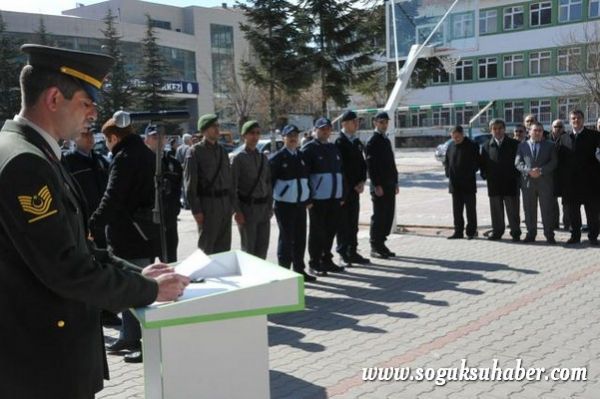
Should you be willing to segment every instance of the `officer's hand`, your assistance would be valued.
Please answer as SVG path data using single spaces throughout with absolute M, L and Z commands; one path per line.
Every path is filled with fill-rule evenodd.
M 142 275 L 149 278 L 156 278 L 161 275 L 169 273 L 173 273 L 174 268 L 166 264 L 158 262 L 158 263 L 153 264 L 146 267 L 142 270 Z
M 190 282 L 190 278 L 174 273 L 169 273 L 158 276 L 156 280 L 159 286 L 158 294 L 156 300 L 160 302 L 171 301 L 176 299 L 183 294 L 184 289 Z
M 364 182 L 362 182 L 360 183 L 354 187 L 354 189 L 356 192 L 360 194 L 363 193 L 364 189 Z
M 245 218 L 242 212 L 237 212 L 234 214 L 234 218 L 237 224 L 240 225 L 246 224 L 245 223 Z
M 375 194 L 377 197 L 381 197 L 385 194 L 384 193 L 382 186 L 376 186 L 375 189 Z
M 398 194 L 399 192 L 399 188 L 397 185 L 395 189 L 395 194 Z
M 201 213 L 195 214 L 193 215 L 195 220 L 198 225 L 203 225 L 204 223 L 204 215 L 201 211 Z
M 313 206 L 313 204 L 311 203 L 307 204 L 306 207 L 307 209 L 311 209 Z

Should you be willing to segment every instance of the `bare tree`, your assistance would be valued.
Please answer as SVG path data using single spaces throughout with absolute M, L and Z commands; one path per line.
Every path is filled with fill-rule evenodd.
M 567 37 L 560 43 L 562 53 L 559 62 L 559 66 L 564 68 L 571 74 L 556 76 L 552 88 L 561 96 L 567 96 L 578 97 L 585 103 L 590 104 L 594 103 L 600 106 L 600 24 L 595 23 L 583 24 L 581 32 L 575 31 L 571 31 Z

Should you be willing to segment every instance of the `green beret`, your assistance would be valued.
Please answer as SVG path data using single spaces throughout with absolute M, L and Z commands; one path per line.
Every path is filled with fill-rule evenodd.
M 206 114 L 202 116 L 201 116 L 198 121 L 198 130 L 202 132 L 203 131 L 205 130 L 218 120 L 218 116 L 214 114 Z
M 258 121 L 254 120 L 250 120 L 243 124 L 241 131 L 241 135 L 244 135 L 249 131 L 257 127 L 259 127 L 259 125 Z

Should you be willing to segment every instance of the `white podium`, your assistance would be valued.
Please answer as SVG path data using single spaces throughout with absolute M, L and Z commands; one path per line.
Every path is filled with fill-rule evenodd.
M 289 312 L 304 309 L 304 281 L 301 275 L 240 251 L 233 251 L 214 255 L 210 258 L 215 261 L 200 271 L 204 282 L 190 284 L 181 298 L 175 302 L 153 304 L 147 307 L 132 310 L 142 325 L 145 384 L 145 399 L 224 399 L 247 398 L 265 399 L 270 397 L 267 322 L 266 314 Z

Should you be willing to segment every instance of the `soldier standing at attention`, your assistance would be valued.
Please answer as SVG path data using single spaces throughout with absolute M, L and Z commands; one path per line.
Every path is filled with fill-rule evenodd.
M 183 176 L 183 170 L 181 165 L 171 153 L 167 152 L 163 152 L 162 161 L 162 198 L 163 214 L 166 239 L 166 246 L 167 258 L 164 262 L 171 263 L 177 261 L 178 234 L 177 225 L 177 219 L 181 209 L 181 204 L 180 200 L 181 196 Z M 160 147 L 164 146 L 164 136 L 159 135 L 155 125 L 146 134 L 145 143 L 155 154 Z M 162 142 L 159 143 L 159 136 Z
M 198 122 L 198 128 L 204 138 L 198 143 L 193 145 L 187 152 L 184 167 L 184 178 L 187 197 L 190 204 L 192 213 L 198 226 L 199 236 L 198 247 L 208 254 L 229 251 L 231 247 L 232 185 L 231 170 L 228 156 L 224 148 L 218 143 L 219 135 L 218 115 L 206 114 L 201 117 Z
M 241 134 L 245 141 L 245 148 L 232 159 L 232 173 L 234 217 L 240 233 L 242 250 L 258 257 L 266 259 L 270 234 L 270 219 L 272 215 L 272 192 L 271 175 L 267 156 L 259 152 L 256 147 L 260 136 L 260 127 L 257 121 L 251 120 L 244 124 L 241 130 Z
M 317 279 L 305 271 L 304 257 L 306 244 L 306 209 L 311 206 L 310 201 L 310 191 L 308 183 L 308 170 L 304 161 L 302 153 L 298 151 L 299 137 L 299 129 L 293 125 L 288 125 L 283 128 L 282 134 L 285 146 L 270 157 L 269 161 L 273 188 L 274 210 L 279 229 L 279 235 L 277 253 L 279 265 L 289 269 L 292 264 L 294 271 L 304 276 L 305 282 L 313 282 Z
M 29 64 L 22 69 L 20 77 L 22 109 L 14 119 L 6 121 L 0 133 L 0 276 L 0 312 L 3 318 L 0 339 L 4 344 L 0 358 L 0 398 L 57 398 L 90 399 L 103 388 L 103 381 L 108 375 L 100 318 L 101 308 L 116 312 L 126 308 L 144 306 L 156 301 L 176 300 L 190 280 L 175 274 L 169 266 L 158 264 L 147 267 L 139 274 L 140 268 L 98 249 L 88 239 L 87 218 L 83 195 L 60 161 L 61 153 L 58 140 L 72 138 L 88 127 L 97 117 L 96 105 L 97 93 L 114 60 L 105 55 L 27 44 L 20 48 L 28 55 Z
M 379 112 L 374 119 L 375 130 L 373 135 L 369 140 L 366 147 L 366 159 L 369 177 L 371 181 L 371 196 L 373 204 L 373 214 L 371 218 L 370 238 L 371 248 L 371 256 L 384 259 L 395 256 L 394 252 L 390 251 L 384 244 L 391 231 L 395 210 L 395 197 L 398 192 L 398 172 L 396 167 L 393 147 L 390 141 L 386 136 L 389 120 L 387 112 Z
M 333 261 L 331 250 L 339 221 L 341 207 L 343 200 L 342 160 L 338 148 L 332 143 L 328 142 L 332 129 L 331 121 L 324 117 L 320 117 L 315 123 L 316 137 L 302 147 L 302 152 L 309 171 L 309 179 L 313 206 L 309 210 L 310 221 L 309 236 L 309 245 L 310 267 L 317 272 L 323 273 L 332 272 L 340 272 L 345 269 L 336 265 Z
M 360 206 L 359 196 L 364 190 L 367 168 L 364 156 L 364 146 L 356 134 L 358 127 L 358 121 L 356 113 L 352 111 L 345 111 L 341 118 L 342 130 L 335 143 L 341 155 L 344 168 L 343 172 L 344 182 L 346 188 L 344 203 L 341 208 L 341 215 L 337 233 L 337 251 L 345 264 L 366 264 L 370 261 L 357 253 L 357 240 Z

